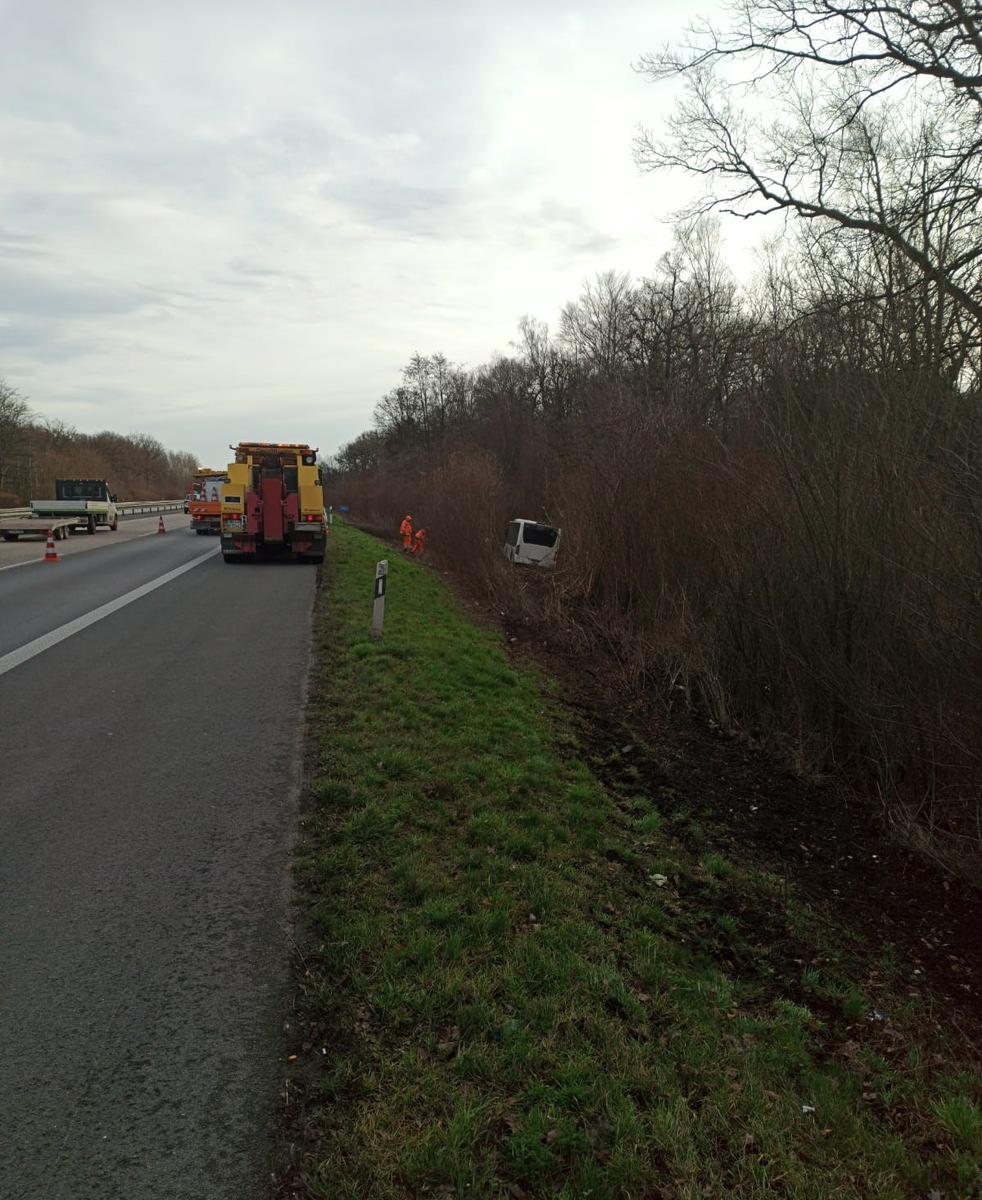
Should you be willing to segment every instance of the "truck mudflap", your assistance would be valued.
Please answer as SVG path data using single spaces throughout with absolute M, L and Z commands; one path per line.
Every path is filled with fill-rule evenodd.
M 323 563 L 326 545 L 326 540 L 323 534 L 300 537 L 294 535 L 291 543 L 291 547 L 299 562 Z
M 220 541 L 223 558 L 227 562 L 237 562 L 256 554 L 256 547 L 252 538 L 238 537 L 221 534 Z

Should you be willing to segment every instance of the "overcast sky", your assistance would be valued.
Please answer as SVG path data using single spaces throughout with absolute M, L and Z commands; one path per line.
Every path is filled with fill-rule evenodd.
M 671 0 L 263 0 L 0 0 L 4 50 L 0 84 L 0 376 L 42 414 L 88 432 L 148 433 L 211 466 L 226 463 L 228 443 L 244 439 L 309 441 L 326 456 L 371 427 L 372 409 L 416 351 L 474 368 L 509 350 L 524 313 L 557 327 L 560 309 L 600 272 L 613 269 L 648 275 L 672 239 L 665 218 L 682 198 L 671 179 L 638 173 L 630 154 L 638 125 L 656 126 L 672 92 L 631 71 L 639 56 L 677 39 L 687 21 L 716 7 Z

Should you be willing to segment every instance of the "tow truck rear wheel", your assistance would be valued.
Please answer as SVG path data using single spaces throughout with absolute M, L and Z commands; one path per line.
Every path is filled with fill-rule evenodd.
M 3 540 L 9 542 L 13 542 L 17 541 L 19 537 L 19 533 L 15 532 L 3 532 Z
M 87 531 L 90 535 L 94 535 L 96 532 L 96 522 L 94 516 L 89 516 L 87 520 Z

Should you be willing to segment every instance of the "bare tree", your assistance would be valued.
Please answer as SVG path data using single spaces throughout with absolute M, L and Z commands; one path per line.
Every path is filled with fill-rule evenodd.
M 567 304 L 562 310 L 560 322 L 560 338 L 574 356 L 605 378 L 611 378 L 625 364 L 631 336 L 633 287 L 627 273 L 609 271 L 598 276 L 594 283 L 587 282 L 578 301 Z
M 680 77 L 685 89 L 663 140 L 643 130 L 636 141 L 636 160 L 645 169 L 677 166 L 704 178 L 708 192 L 691 207 L 694 212 L 714 209 L 746 217 L 777 210 L 859 231 L 885 242 L 978 324 L 982 324 L 982 10 L 961 0 L 853 0 L 741 0 L 733 6 L 734 24 L 725 32 L 706 22 L 693 26 L 683 48 L 642 56 L 637 69 L 655 78 Z
M 15 484 L 20 484 L 22 477 L 26 477 L 23 460 L 26 454 L 28 428 L 33 415 L 28 404 L 17 391 L 0 378 L 0 493 L 6 492 Z
M 409 388 L 400 385 L 383 395 L 376 405 L 373 414 L 373 422 L 375 430 L 394 446 L 408 448 L 422 442 L 422 425 L 417 397 Z
M 381 469 L 384 459 L 384 436 L 380 431 L 372 430 L 361 434 L 351 442 L 341 447 L 335 456 L 327 461 L 327 466 L 333 481 L 337 476 L 348 476 L 366 474 Z
M 161 477 L 166 471 L 166 462 L 167 452 L 159 440 L 148 434 L 137 433 L 127 436 L 133 448 L 141 478 L 144 486 L 150 487 L 152 481 Z
M 403 384 L 381 398 L 374 411 L 374 424 L 378 431 L 399 441 L 406 448 L 418 445 L 428 448 L 441 440 L 451 426 L 466 413 L 468 402 L 466 373 L 460 367 L 450 363 L 441 353 L 426 357 L 416 352 L 403 371 Z
M 635 385 L 649 406 L 682 408 L 711 422 L 725 409 L 732 382 L 734 357 L 744 321 L 735 283 L 723 257 L 719 219 L 704 214 L 676 225 L 673 247 L 661 257 L 653 277 L 642 280 L 632 296 L 632 336 L 631 349 Z
M 465 414 L 468 405 L 467 378 L 463 369 L 449 362 L 443 354 L 438 353 L 428 357 L 415 354 L 403 372 L 405 384 L 416 394 L 422 420 L 426 444 L 441 440 L 451 427 Z
M 517 346 L 535 378 L 534 403 L 534 413 L 550 421 L 563 421 L 570 415 L 575 368 L 570 358 L 550 338 L 547 324 L 526 314 L 519 322 L 520 341 Z
M 540 421 L 536 373 L 531 364 L 521 359 L 497 356 L 488 364 L 477 369 L 473 375 L 474 430 L 478 432 L 481 443 L 491 454 L 506 476 L 513 477 L 527 460 L 529 448 L 536 442 L 536 428 Z

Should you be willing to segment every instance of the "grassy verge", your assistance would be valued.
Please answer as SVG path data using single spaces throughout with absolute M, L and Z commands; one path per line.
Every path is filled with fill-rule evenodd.
M 384 637 L 371 640 L 372 579 L 381 544 L 348 527 L 334 532 L 316 635 L 319 657 L 310 705 L 311 785 L 296 862 L 301 921 L 295 1074 L 290 1081 L 287 1134 L 291 1152 L 278 1195 L 335 1199 L 418 1196 L 620 1198 L 772 1197 L 976 1197 L 982 1182 L 982 1084 L 964 1049 L 919 1008 L 893 963 L 853 962 L 828 922 L 798 904 L 787 884 L 710 853 L 696 857 L 667 835 L 655 796 L 603 788 L 579 756 L 549 683 L 511 667 L 497 638 L 463 618 L 438 576 L 391 550 Z

